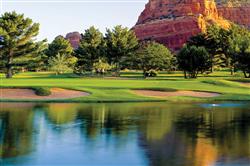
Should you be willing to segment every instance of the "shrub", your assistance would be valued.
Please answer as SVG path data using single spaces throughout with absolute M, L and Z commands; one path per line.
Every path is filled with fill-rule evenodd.
M 106 61 L 100 60 L 99 61 L 93 64 L 93 67 L 96 73 L 99 74 L 103 74 L 107 72 L 108 70 L 112 69 L 112 66 L 105 62 Z
M 49 60 L 49 64 L 50 70 L 56 72 L 56 74 L 62 74 L 67 72 L 71 72 L 73 71 L 73 67 L 77 60 L 75 57 L 69 58 L 68 58 L 64 55 L 57 54 L 55 57 L 51 57 Z
M 47 96 L 51 95 L 51 92 L 49 88 L 41 87 L 34 87 L 36 88 L 32 88 L 35 92 L 36 95 L 41 96 Z
M 146 71 L 144 74 L 145 77 L 157 77 L 158 74 L 157 71 L 153 70 L 148 70 L 150 71 Z

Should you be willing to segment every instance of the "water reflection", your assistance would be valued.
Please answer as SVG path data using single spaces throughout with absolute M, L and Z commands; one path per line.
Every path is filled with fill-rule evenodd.
M 212 103 L 198 104 L 201 106 L 205 108 L 221 107 L 227 108 L 226 107 L 232 108 L 237 107 L 241 107 L 247 103 L 242 103 L 238 102 L 240 103 L 214 103 L 210 104 Z
M 17 156 L 26 154 L 32 151 L 33 147 L 32 138 L 33 124 L 32 126 L 33 121 L 33 117 L 34 115 L 32 111 L 33 105 L 26 104 L 17 105 L 18 107 L 14 106 L 10 104 L 4 104 L 3 106 L 5 111 L 0 110 L 0 115 L 1 119 L 0 124 L 0 154 L 1 158 L 5 158 Z
M 212 165 L 250 165 L 250 111 L 249 104 L 227 103 L 219 103 L 227 107 L 204 107 L 204 105 L 190 104 L 144 103 L 102 104 L 72 104 L 62 103 L 46 104 L 24 103 L 1 103 L 0 112 L 0 156 L 3 164 L 20 165 L 76 164 L 109 165 L 125 164 L 126 165 L 153 165 L 151 166 L 183 165 L 205 166 Z

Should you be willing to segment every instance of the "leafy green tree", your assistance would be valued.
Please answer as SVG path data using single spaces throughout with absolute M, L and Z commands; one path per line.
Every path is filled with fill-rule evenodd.
M 0 57 L 1 65 L 6 75 L 6 78 L 11 78 L 13 75 L 13 70 L 17 69 L 18 67 L 27 65 L 30 57 L 35 56 L 37 51 L 39 48 L 41 43 L 36 43 L 34 38 L 38 35 L 39 29 L 39 24 L 35 23 L 29 18 L 25 18 L 23 14 L 18 14 L 15 12 L 5 12 L 0 18 L 0 34 L 1 38 L 0 43 Z
M 31 71 L 37 71 L 46 70 L 46 65 L 44 63 L 44 59 L 46 59 L 45 51 L 46 51 L 48 47 L 47 40 L 42 40 L 44 41 L 37 42 L 38 47 L 39 46 L 37 50 L 32 54 L 31 55 L 26 62 L 28 62 L 26 66 L 25 67 L 26 70 Z
M 127 59 L 131 58 L 135 51 L 138 47 L 138 40 L 136 36 L 135 37 L 135 33 L 127 28 L 123 28 L 123 27 L 119 25 L 120 26 L 115 26 L 114 29 L 110 30 L 111 29 L 107 29 L 105 40 L 106 40 L 107 54 L 107 58 L 109 63 L 114 65 L 116 66 L 115 68 L 118 75 L 120 71 L 120 69 L 125 66 L 123 66 L 123 62 L 127 61 Z
M 245 78 L 250 78 L 250 38 L 246 38 L 248 39 L 242 41 L 239 48 L 239 53 L 237 57 L 237 63 L 238 61 L 237 66 L 238 68 L 243 71 Z
M 211 59 L 212 64 L 211 67 L 211 72 L 213 72 L 214 68 L 216 68 L 225 67 L 229 65 L 229 58 L 227 52 L 229 44 L 229 41 L 230 31 L 226 29 L 220 27 L 216 25 L 210 25 L 208 28 L 206 33 L 201 33 L 195 36 L 191 37 L 189 41 L 188 40 L 187 45 L 192 46 L 192 45 L 201 47 L 205 47 L 209 54 Z
M 230 32 L 229 41 L 228 46 L 227 55 L 229 59 L 229 63 L 231 70 L 232 75 L 237 69 L 239 67 L 237 63 L 238 63 L 238 57 L 240 53 L 239 52 L 241 48 L 241 51 L 246 52 L 242 50 L 246 49 L 243 46 L 247 43 L 243 43 L 247 41 L 250 36 L 249 37 L 250 32 L 249 30 L 241 26 L 235 25 L 233 23 L 229 30 Z
M 103 35 L 99 30 L 92 26 L 89 29 L 85 30 L 85 32 L 82 37 L 82 39 L 79 46 L 77 50 L 75 50 L 75 55 L 78 59 L 76 67 L 77 72 L 82 73 L 85 71 L 92 71 L 93 69 L 93 64 L 97 62 L 101 59 L 104 59 L 105 53 L 105 43 Z
M 72 62 L 73 64 L 72 60 L 70 63 L 67 59 L 69 58 L 67 56 L 58 54 L 54 57 L 51 57 L 49 60 L 49 69 L 52 71 L 56 72 L 56 74 L 62 74 L 67 72 L 71 72 L 73 71 Z M 76 58 L 75 61 L 76 63 Z
M 177 60 L 180 70 L 181 68 L 184 72 L 185 79 L 186 78 L 197 78 L 197 76 L 199 73 L 203 73 L 211 68 L 211 59 L 208 53 L 204 47 L 191 46 L 185 45 L 180 51 L 177 56 Z
M 231 56 L 232 60 L 234 63 L 236 68 L 241 69 L 239 70 L 243 71 L 244 75 L 246 78 L 250 78 L 250 33 L 247 29 L 238 27 L 240 28 L 237 31 L 237 33 L 232 33 L 235 34 L 231 37 L 230 44 L 230 48 L 228 52 Z
M 0 72 L 4 72 L 4 64 L 5 64 L 3 60 L 4 59 L 3 56 L 3 52 L 0 51 Z M 3 30 L 1 33 L 1 28 L 0 31 L 0 50 L 3 46 L 4 40 L 3 36 L 1 36 L 1 34 L 3 34 Z
M 142 44 L 135 55 L 135 58 L 132 58 L 134 63 L 135 63 L 136 68 L 142 70 L 145 77 L 149 76 L 150 71 L 157 70 L 171 70 L 174 57 L 170 51 L 163 45 L 155 42 L 149 42 Z
M 102 60 L 99 60 L 99 61 L 93 64 L 93 67 L 96 73 L 99 74 L 105 74 L 107 71 L 112 69 L 112 66 L 110 65 L 106 62 Z
M 48 48 L 45 52 L 45 53 L 47 56 L 47 58 L 45 58 L 45 65 L 46 63 L 48 66 L 48 61 L 52 58 L 57 56 L 58 54 L 63 55 L 64 55 L 67 61 L 69 61 L 73 58 L 74 59 L 73 55 L 72 57 L 73 52 L 73 48 L 68 40 L 67 40 L 62 36 L 58 36 L 48 45 Z

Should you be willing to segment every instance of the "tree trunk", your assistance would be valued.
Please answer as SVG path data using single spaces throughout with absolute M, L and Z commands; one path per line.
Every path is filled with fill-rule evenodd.
M 184 78 L 187 79 L 187 74 L 185 70 L 184 73 Z
M 197 76 L 197 72 L 195 71 L 194 70 L 191 74 L 191 78 L 196 78 Z
M 8 58 L 6 66 L 6 78 L 12 78 L 13 74 L 12 68 L 12 64 L 13 58 L 12 60 L 13 53 L 11 49 L 8 55 Z
M 114 76 L 117 77 L 119 77 L 120 73 L 119 75 L 119 64 L 117 63 L 116 62 L 115 67 Z
M 234 70 L 235 69 L 231 68 L 231 73 L 232 77 L 234 74 Z
M 243 71 L 245 78 L 248 78 L 246 72 L 247 71 Z
M 213 73 L 214 71 L 214 66 L 212 64 L 210 72 Z
M 6 74 L 6 78 L 12 78 L 13 75 L 12 70 L 12 66 L 8 66 L 7 69 Z
M 214 69 L 214 64 L 213 60 L 215 56 L 216 55 L 212 55 L 211 58 L 211 65 L 210 72 L 213 73 Z
M 197 71 L 195 75 L 195 78 L 197 78 L 199 73 L 199 71 Z

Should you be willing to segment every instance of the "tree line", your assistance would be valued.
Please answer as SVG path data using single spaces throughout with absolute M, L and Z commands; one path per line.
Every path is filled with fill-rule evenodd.
M 210 26 L 206 33 L 202 33 L 192 37 L 183 47 L 181 50 L 176 53 L 171 52 L 168 48 L 163 45 L 153 41 L 139 41 L 133 31 L 125 27 L 119 25 L 111 29 L 107 29 L 105 34 L 101 33 L 98 29 L 93 26 L 83 32 L 81 41 L 78 48 L 74 50 L 69 41 L 62 36 L 56 37 L 49 45 L 46 40 L 40 41 L 36 41 L 35 39 L 39 32 L 39 24 L 35 23 L 29 18 L 25 18 L 23 14 L 18 14 L 15 12 L 6 12 L 0 18 L 0 70 L 5 73 L 6 78 L 11 78 L 17 72 L 22 70 L 37 71 L 49 70 L 60 74 L 66 72 L 73 72 L 80 75 L 97 73 L 98 74 L 104 74 L 109 71 L 119 76 L 121 70 L 125 69 L 142 70 L 144 77 L 156 76 L 158 71 L 183 70 L 185 78 L 196 78 L 198 74 L 206 72 L 211 72 L 218 67 L 230 67 L 232 74 L 238 70 L 242 71 L 246 77 L 250 77 L 250 32 L 245 28 L 236 25 L 232 25 L 230 29 L 224 29 L 214 25 Z
M 246 78 L 250 78 L 250 35 L 250 31 L 246 28 L 242 26 L 231 24 L 230 29 L 225 29 L 215 25 L 208 26 L 207 32 L 199 34 L 190 38 L 190 39 L 184 47 L 179 54 L 179 58 L 184 57 L 186 52 L 192 50 L 196 49 L 195 53 L 193 53 L 194 55 L 187 60 L 193 62 L 191 63 L 183 62 L 180 60 L 178 61 L 183 64 L 179 66 L 186 72 L 191 73 L 188 65 L 192 65 L 192 63 L 196 64 L 199 61 L 201 68 L 196 67 L 196 71 L 200 71 L 201 73 L 206 71 L 211 72 L 217 68 L 221 68 L 225 67 L 230 68 L 232 76 L 235 72 L 239 70 L 243 72 Z M 199 56 L 195 55 L 196 54 L 200 54 L 201 51 L 206 52 Z M 197 57 L 203 57 L 202 59 L 198 60 Z M 191 74 L 190 78 L 191 77 L 197 77 Z

